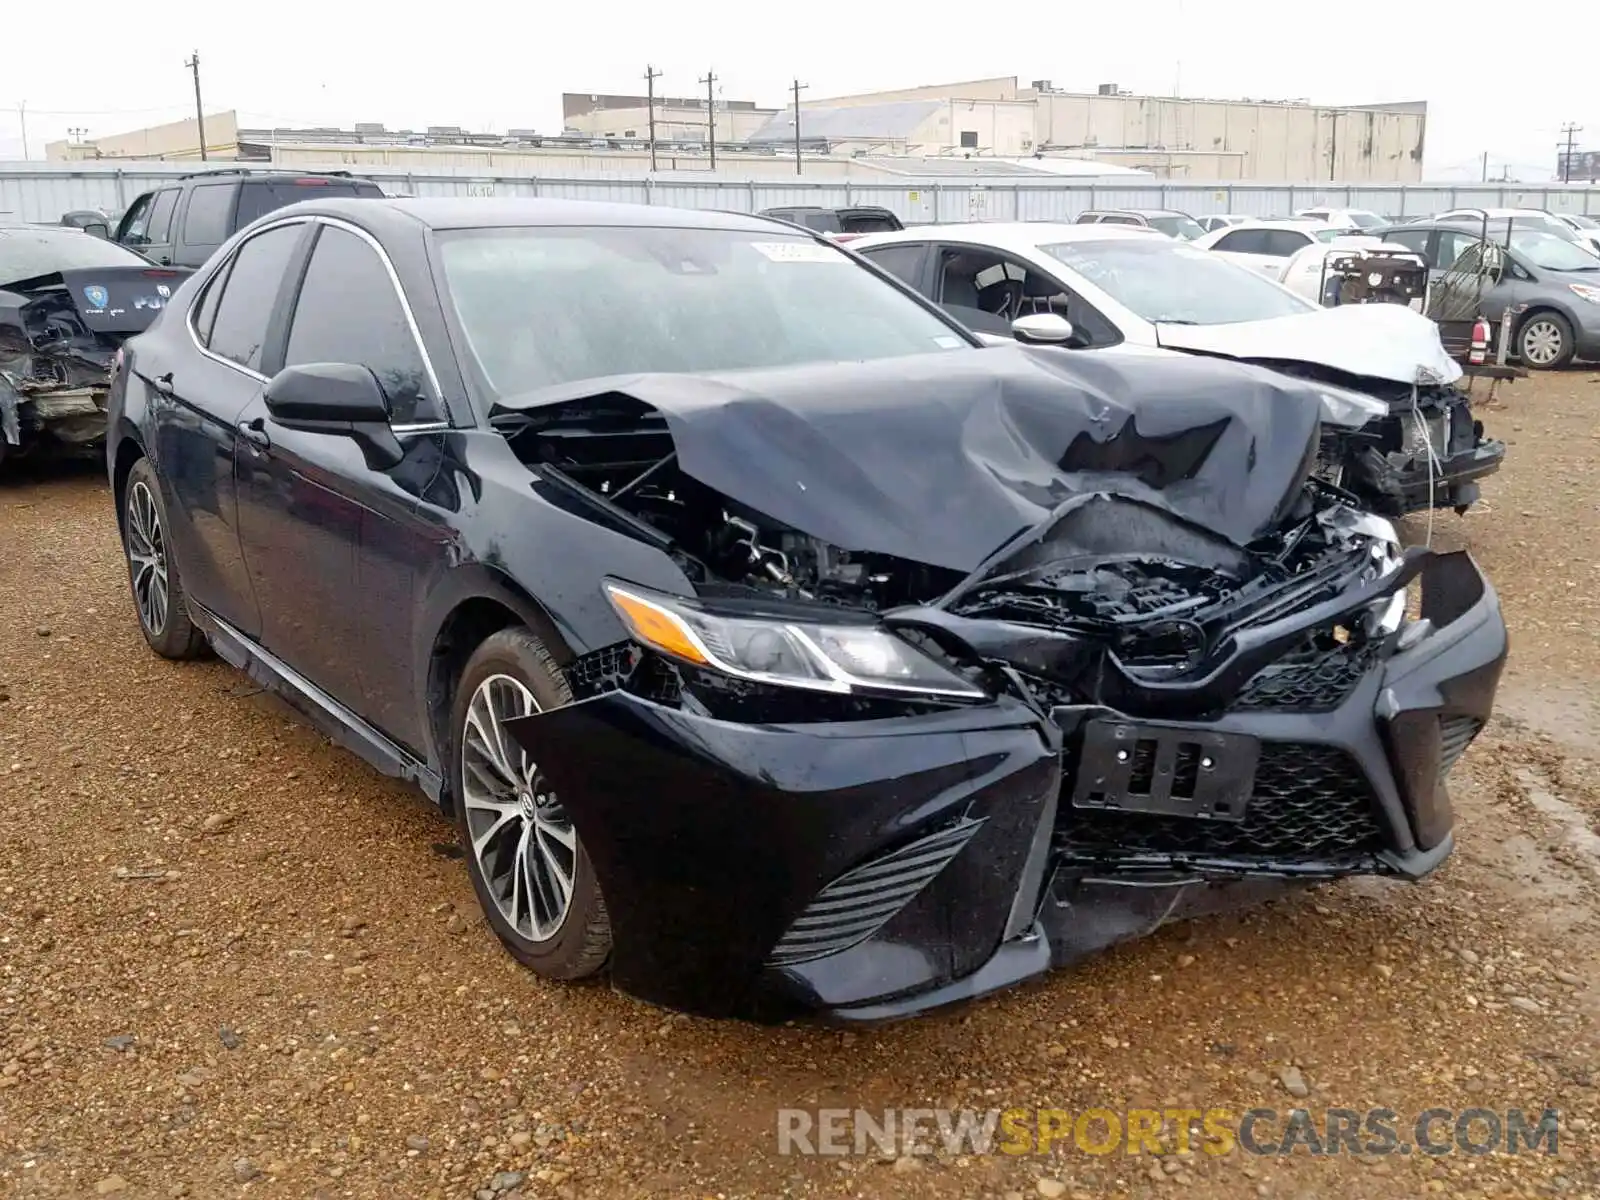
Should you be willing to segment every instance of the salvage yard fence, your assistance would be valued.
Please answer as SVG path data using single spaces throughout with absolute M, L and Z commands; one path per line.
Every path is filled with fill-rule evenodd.
M 1071 221 L 1090 208 L 1167 208 L 1202 216 L 1216 212 L 1275 217 L 1316 206 L 1360 208 L 1395 217 L 1422 216 L 1457 207 L 1525 207 L 1600 217 L 1600 187 L 1592 185 L 1470 184 L 1346 185 L 1065 180 L 1019 180 L 1013 176 L 904 178 L 891 182 L 713 179 L 631 173 L 578 175 L 485 174 L 464 169 L 413 171 L 356 169 L 352 172 L 375 182 L 389 195 L 527 197 L 607 201 L 738 211 L 802 205 L 834 206 L 871 205 L 887 208 L 908 223 L 983 221 Z M 145 162 L 132 165 L 0 163 L 0 218 L 51 222 L 70 210 L 92 208 L 120 211 L 141 193 L 199 168 L 201 164 Z

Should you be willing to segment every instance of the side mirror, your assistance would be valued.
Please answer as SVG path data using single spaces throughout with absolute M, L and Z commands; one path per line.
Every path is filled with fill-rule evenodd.
M 382 470 L 400 463 L 405 454 L 389 425 L 389 405 L 378 379 L 365 365 L 344 363 L 315 363 L 286 367 L 269 381 L 264 392 L 264 402 L 274 421 L 285 428 L 352 437 L 360 446 L 369 466 Z
M 1051 345 L 1065 345 L 1071 343 L 1077 332 L 1070 321 L 1056 313 L 1040 313 L 1020 316 L 1011 323 L 1011 331 L 1016 340 L 1028 344 Z
M 86 233 L 90 235 L 101 239 L 108 240 L 110 236 L 110 231 L 108 225 L 101 223 L 89 223 L 79 227 Z

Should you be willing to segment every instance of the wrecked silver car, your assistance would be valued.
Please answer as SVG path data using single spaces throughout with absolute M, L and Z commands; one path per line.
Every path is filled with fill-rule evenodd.
M 75 228 L 17 225 L 0 227 L 0 461 L 36 453 L 78 457 L 98 455 L 105 440 L 107 395 L 113 358 L 124 339 L 145 330 L 189 271 L 156 266 L 136 253 Z

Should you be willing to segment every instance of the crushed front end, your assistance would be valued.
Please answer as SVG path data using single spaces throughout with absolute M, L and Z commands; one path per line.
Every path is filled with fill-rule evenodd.
M 616 984 L 646 999 L 697 1012 L 776 1018 L 814 1012 L 844 1023 L 895 1019 L 994 990 L 1175 919 L 1244 903 L 1302 882 L 1363 873 L 1420 879 L 1450 853 L 1452 818 L 1444 777 L 1489 716 L 1507 645 L 1495 593 L 1468 556 L 1400 550 L 1392 528 L 1308 476 L 1318 440 L 1317 396 L 1244 368 L 1187 362 L 1139 376 L 1155 407 L 1130 414 L 1120 381 L 1091 366 L 1073 419 L 1030 404 L 1033 380 L 1020 373 L 1000 391 L 919 377 L 931 400 L 920 411 L 862 419 L 858 401 L 831 418 L 803 404 L 758 407 L 699 431 L 681 415 L 709 407 L 637 384 L 668 424 L 621 395 L 526 419 L 507 433 L 552 495 L 657 539 L 693 582 L 692 594 L 668 595 L 610 579 L 603 585 L 628 637 L 581 656 L 567 669 L 578 703 L 512 724 L 578 826 L 612 915 Z M 778 449 L 750 469 L 769 473 L 767 489 L 699 459 L 713 440 L 745 445 L 758 426 L 778 433 L 815 480 L 836 481 L 826 509 L 797 520 L 817 498 Z M 1035 519 L 964 562 L 961 548 L 985 526 L 991 485 L 1035 505 Z M 1161 384 L 1228 385 L 1264 402 L 1193 406 L 1181 419 L 1159 408 Z M 888 484 L 917 488 L 916 464 L 937 461 L 954 493 L 936 514 L 930 496 L 889 499 Z M 820 535 L 832 514 L 863 531 L 853 547 Z M 880 472 L 869 484 L 853 468 L 871 461 Z

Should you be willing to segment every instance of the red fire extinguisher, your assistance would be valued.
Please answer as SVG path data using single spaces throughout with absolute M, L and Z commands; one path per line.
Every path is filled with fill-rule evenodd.
M 1473 365 L 1482 365 L 1486 360 L 1490 335 L 1490 326 L 1486 319 L 1480 316 L 1475 322 L 1472 329 L 1469 362 Z

